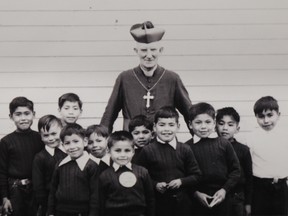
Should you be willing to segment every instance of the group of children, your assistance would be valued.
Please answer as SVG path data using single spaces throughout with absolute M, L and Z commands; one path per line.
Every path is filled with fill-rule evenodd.
M 3 214 L 18 216 L 31 216 L 35 215 L 48 216 L 156 216 L 167 215 L 171 216 L 210 215 L 254 215 L 287 215 L 287 190 L 285 165 L 281 171 L 283 175 L 266 176 L 259 164 L 270 165 L 268 160 L 271 148 L 263 150 L 258 143 L 252 141 L 251 149 L 235 140 L 234 136 L 239 130 L 240 116 L 234 108 L 228 106 L 216 111 L 209 103 L 199 103 L 191 106 L 189 113 L 189 126 L 195 136 L 185 143 L 179 141 L 176 136 L 180 126 L 178 113 L 173 107 L 163 107 L 156 112 L 154 122 L 150 122 L 144 115 L 135 116 L 129 123 L 129 131 L 116 131 L 110 134 L 107 128 L 101 125 L 92 125 L 84 129 L 76 122 L 82 111 L 82 102 L 76 94 L 66 93 L 58 99 L 60 119 L 52 115 L 45 115 L 38 120 L 38 132 L 30 130 L 35 115 L 33 102 L 24 97 L 14 98 L 10 104 L 10 117 L 16 125 L 16 130 L 1 139 L 0 148 L 0 190 L 3 201 Z M 254 111 L 259 126 L 265 131 L 268 141 L 263 140 L 264 144 L 271 141 L 268 134 L 275 128 L 280 115 L 278 104 L 273 97 L 268 96 L 259 99 L 255 104 Z M 286 147 L 279 144 L 280 159 L 284 159 Z M 215 128 L 218 135 L 215 139 L 210 137 Z M 280 167 L 268 167 L 271 172 Z M 254 173 L 254 165 L 259 173 Z

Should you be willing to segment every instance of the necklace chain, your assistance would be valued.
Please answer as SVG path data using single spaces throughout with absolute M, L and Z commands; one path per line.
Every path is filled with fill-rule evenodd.
M 133 68 L 133 73 L 138 82 L 139 82 L 144 89 L 148 92 L 150 92 L 150 90 L 151 90 L 157 85 L 164 75 L 166 71 L 165 68 L 162 74 L 155 84 L 150 88 L 148 89 L 140 80 L 136 74 L 135 70 Z

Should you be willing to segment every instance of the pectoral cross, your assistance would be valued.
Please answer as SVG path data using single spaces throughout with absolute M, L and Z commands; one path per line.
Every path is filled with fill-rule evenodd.
M 149 108 L 150 106 L 150 100 L 154 99 L 154 96 L 150 95 L 150 91 L 147 91 L 147 95 L 145 95 L 144 94 L 143 99 L 147 100 L 146 103 L 146 108 Z

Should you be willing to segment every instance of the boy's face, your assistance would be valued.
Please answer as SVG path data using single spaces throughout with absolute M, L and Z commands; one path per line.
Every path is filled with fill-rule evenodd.
M 149 144 L 152 138 L 152 131 L 148 129 L 143 125 L 141 126 L 136 126 L 132 132 L 131 133 L 133 137 L 135 145 L 140 148 L 144 147 L 145 145 Z
M 198 114 L 189 125 L 190 129 L 192 129 L 195 135 L 196 135 L 200 138 L 207 138 L 213 131 L 215 127 L 215 121 L 210 115 L 206 114 Z
M 133 143 L 130 141 L 124 140 L 126 141 L 118 141 L 113 144 L 109 151 L 110 151 L 111 158 L 113 161 L 114 162 L 121 166 L 128 164 L 131 161 L 134 154 L 134 152 Z
M 224 115 L 222 119 L 220 119 L 220 121 L 216 123 L 216 128 L 218 136 L 223 137 L 226 139 L 230 140 L 233 139 L 234 135 L 239 132 L 239 128 L 240 129 L 237 122 L 232 117 L 228 115 Z
M 156 124 L 154 124 L 154 130 L 158 138 L 164 142 L 169 142 L 174 139 L 175 136 L 178 131 L 180 126 L 179 123 L 177 123 L 175 118 L 159 118 Z
M 82 112 L 82 111 L 79 106 L 79 103 L 77 102 L 65 101 L 62 107 L 58 109 L 62 120 L 67 124 L 74 123 L 77 121 L 80 116 Z
M 28 107 L 17 107 L 15 111 L 14 111 L 12 115 L 9 115 L 11 120 L 14 121 L 15 124 L 17 128 L 16 130 L 19 132 L 29 130 L 33 122 L 33 120 L 35 116 L 35 112 L 31 111 Z
M 278 121 L 280 116 L 280 112 L 278 112 L 275 110 L 265 110 L 260 114 L 256 114 L 257 121 L 259 125 L 262 129 L 266 131 L 270 131 L 276 126 L 277 122 Z
M 83 138 L 75 134 L 70 135 L 72 136 L 65 136 L 63 142 L 63 146 L 66 152 L 72 159 L 76 159 L 83 155 L 84 148 L 85 144 L 85 142 Z
M 88 138 L 88 145 L 87 147 L 89 152 L 93 155 L 98 158 L 101 158 L 106 154 L 107 150 L 107 138 L 102 136 L 97 135 L 97 133 L 92 133 Z
M 47 131 L 42 128 L 40 131 L 41 138 L 44 144 L 52 148 L 54 148 L 58 147 L 61 142 L 60 139 L 60 134 L 62 127 L 57 123 L 55 123 L 51 125 L 48 131 Z
M 134 49 L 140 60 L 140 65 L 148 70 L 154 67 L 158 64 L 158 59 L 161 53 L 162 53 L 163 47 L 162 48 L 159 42 L 154 42 L 152 43 L 147 43 L 149 44 L 141 43 L 137 43 L 137 45 L 135 49 Z

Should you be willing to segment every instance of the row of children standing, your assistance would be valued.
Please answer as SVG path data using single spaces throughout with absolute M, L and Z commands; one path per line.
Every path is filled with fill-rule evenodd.
M 18 129 L 2 139 L 0 146 L 0 186 L 4 212 L 12 215 L 31 216 L 36 214 L 64 216 L 121 215 L 137 216 L 144 215 L 250 215 L 254 210 L 254 215 L 287 215 L 287 191 L 286 176 L 280 177 L 272 184 L 271 178 L 252 176 L 252 162 L 249 148 L 234 139 L 234 134 L 239 131 L 239 114 L 231 107 L 218 110 L 216 118 L 216 127 L 219 138 L 209 138 L 215 127 L 215 110 L 210 104 L 204 103 L 195 104 L 190 108 L 189 125 L 196 136 L 184 144 L 177 140 L 176 135 L 179 128 L 179 117 L 177 111 L 170 107 L 164 107 L 156 112 L 154 124 L 142 116 L 137 116 L 129 123 L 129 132 L 117 131 L 109 135 L 107 129 L 100 125 L 92 125 L 85 130 L 76 122 L 82 110 L 82 104 L 78 96 L 72 93 L 59 97 L 59 108 L 61 120 L 52 115 L 46 115 L 40 118 L 38 124 L 39 134 L 30 129 L 34 116 L 33 102 L 24 97 L 16 97 L 10 104 L 10 116 Z M 254 110 L 259 125 L 266 131 L 273 130 L 280 114 L 277 102 L 273 97 L 263 97 L 255 103 Z M 260 119 L 264 118 L 272 119 L 268 125 Z M 258 184 L 252 195 L 252 181 Z M 75 110 L 75 115 L 67 115 L 69 109 Z

